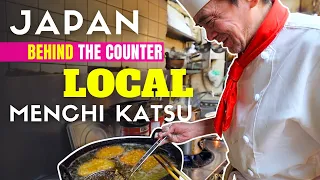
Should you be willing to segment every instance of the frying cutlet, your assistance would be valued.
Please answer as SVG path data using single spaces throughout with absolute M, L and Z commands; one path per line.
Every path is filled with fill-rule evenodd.
M 77 171 L 78 175 L 83 176 L 87 176 L 99 171 L 111 169 L 115 167 L 115 163 L 113 161 L 105 159 L 93 159 L 89 161 L 84 163 L 81 165 L 80 166 Z
M 120 162 L 121 162 L 127 165 L 132 166 L 136 165 L 138 162 L 146 152 L 145 150 L 141 149 L 134 149 L 136 150 L 132 150 L 125 154 L 120 158 Z M 142 168 L 143 171 L 148 171 L 150 170 L 159 164 L 157 160 L 152 156 L 150 156 L 143 164 L 141 168 Z
M 111 159 L 118 156 L 122 155 L 124 151 L 124 148 L 121 146 L 108 146 L 103 148 L 102 148 L 96 152 L 96 158 L 103 159 Z

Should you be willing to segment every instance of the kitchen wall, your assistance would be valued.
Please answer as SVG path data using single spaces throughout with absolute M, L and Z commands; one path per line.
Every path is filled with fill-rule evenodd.
M 0 0 L 0 23 L 5 25 L 0 27 L 0 41 L 13 41 L 54 42 L 58 41 L 77 42 L 101 42 L 126 41 L 137 42 L 135 41 L 145 42 L 149 41 L 156 42 L 165 42 L 167 29 L 167 0 L 26 0 Z M 18 63 L 2 64 L 3 69 L 20 69 L 29 71 L 53 73 L 62 73 L 64 68 L 79 68 L 82 73 L 87 73 L 88 66 L 117 67 L 129 67 L 141 69 L 156 68 L 165 68 L 165 62 L 145 63 L 108 62 L 96 63 L 61 63 Z M 63 34 L 64 18 L 63 14 L 65 9 L 73 9 L 77 10 L 83 15 L 84 23 L 81 29 L 68 35 L 55 35 L 52 33 L 42 33 L 41 36 L 33 36 L 46 10 L 49 10 L 51 15 L 54 20 L 59 31 Z M 115 21 L 116 9 L 130 20 L 132 20 L 132 10 L 139 10 L 139 35 L 136 34 L 123 24 L 122 29 L 122 35 L 115 35 Z M 96 32 L 89 36 L 85 34 L 98 9 L 102 13 L 112 34 L 113 35 L 106 35 L 102 32 Z M 20 10 L 31 9 L 31 29 L 27 35 L 21 36 L 14 35 L 8 27 L 15 25 L 19 28 L 24 27 L 24 17 L 20 16 Z M 75 23 L 75 18 L 73 22 Z
M 301 0 L 301 11 L 302 11 L 308 14 L 316 14 L 320 15 L 320 0 Z
M 166 37 L 167 29 L 167 0 L 55 0 L 0 0 L 0 41 L 33 41 L 37 42 L 52 41 L 77 41 L 81 42 L 92 41 L 100 42 L 125 41 L 144 41 L 165 42 L 165 47 L 169 49 L 174 46 L 179 51 L 183 51 L 184 47 L 184 43 L 176 39 Z M 1 73 L 5 72 L 9 69 L 20 69 L 29 71 L 53 73 L 62 73 L 64 68 L 79 68 L 82 73 L 86 73 L 89 66 L 116 67 L 129 67 L 141 69 L 156 68 L 164 68 L 165 62 L 151 63 L 128 63 L 124 62 L 84 63 L 78 63 L 1 63 Z M 54 35 L 51 33 L 44 33 L 40 36 L 34 36 L 35 31 L 45 12 L 45 10 L 49 10 L 60 32 L 63 32 L 63 11 L 66 9 L 75 9 L 82 13 L 85 20 L 81 29 L 68 35 Z M 92 36 L 87 36 L 86 32 L 97 11 L 100 10 L 104 17 L 112 33 L 115 33 L 115 11 L 117 10 L 131 20 L 132 16 L 132 10 L 139 9 L 139 35 L 137 35 L 124 25 L 123 27 L 122 36 L 118 35 L 106 35 L 103 33 L 95 32 Z M 32 13 L 32 27 L 28 34 L 23 36 L 18 36 L 11 33 L 9 29 L 10 25 L 16 25 L 19 27 L 24 27 L 24 19 L 20 14 L 21 9 L 31 9 Z M 296 12 L 299 8 L 300 4 L 300 0 L 281 0 L 285 5 L 289 7 L 292 12 Z
M 291 12 L 298 12 L 300 7 L 300 0 L 281 0 L 282 3 L 289 8 Z M 301 0 L 304 1 L 309 1 L 307 0 Z
M 184 51 L 185 46 L 185 42 L 181 41 L 177 39 L 169 38 L 171 37 L 166 37 L 165 42 L 165 48 L 169 50 L 173 47 L 175 47 L 176 51 L 182 52 L 183 51 Z

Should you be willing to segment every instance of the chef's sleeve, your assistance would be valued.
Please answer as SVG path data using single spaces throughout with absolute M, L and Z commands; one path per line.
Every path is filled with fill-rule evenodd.
M 300 122 L 302 125 L 305 131 L 320 144 L 320 51 L 320 36 L 319 34 L 319 39 L 317 43 L 316 49 L 313 54 L 313 59 L 312 59 L 314 66 L 311 66 L 311 70 L 309 75 L 308 78 L 305 90 L 304 98 L 305 98 L 304 108 L 302 116 L 302 121 Z

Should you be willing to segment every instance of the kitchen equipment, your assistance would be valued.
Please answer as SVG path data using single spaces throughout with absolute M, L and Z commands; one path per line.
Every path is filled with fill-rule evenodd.
M 159 147 L 161 143 L 165 141 L 167 138 L 167 136 L 162 139 L 158 139 L 150 148 L 143 156 L 138 162 L 131 170 L 131 174 L 130 177 L 136 172 L 147 159 L 147 158 L 151 156 L 154 151 Z
M 185 156 L 186 155 L 196 155 L 201 153 L 204 148 L 202 139 L 200 138 L 193 140 L 179 146 L 182 150 Z M 193 109 L 191 119 L 190 118 L 189 122 L 193 122 L 198 120 L 200 116 L 200 112 L 199 109 Z
M 209 117 L 213 118 L 216 117 L 216 111 L 212 112 L 210 112 L 205 114 L 206 119 L 207 118 L 211 118 Z
M 216 174 L 221 174 L 228 163 L 226 157 L 227 147 L 223 141 L 219 140 L 218 140 L 216 136 L 209 136 L 204 138 L 204 149 L 200 154 L 191 156 L 185 156 L 184 159 L 184 165 L 183 172 L 193 180 L 206 180 L 213 179 L 218 175 Z
M 203 150 L 204 149 L 203 140 L 201 139 L 197 139 L 193 140 L 184 144 L 180 145 L 180 147 L 182 150 L 184 154 L 185 155 L 196 155 L 200 154 Z
M 94 126 L 84 123 L 69 123 L 60 117 L 60 121 L 55 120 L 52 116 L 48 116 L 48 122 L 42 123 L 28 123 L 24 122 L 24 116 L 16 116 L 14 123 L 10 122 L 10 112 L 5 110 L 2 113 L 0 125 L 3 129 L 1 132 L 3 137 L 10 137 L 11 141 L 2 141 L 2 147 L 12 147 L 9 152 L 6 148 L 2 148 L 1 154 L 7 154 L 1 158 L 2 164 L 10 164 L 10 166 L 5 166 L 1 168 L 1 179 L 20 180 L 34 180 L 40 177 L 57 174 L 57 163 L 74 150 L 82 146 L 81 139 L 81 133 L 88 144 L 92 140 L 109 138 L 111 136 L 120 136 L 120 125 L 113 119 L 107 119 L 103 122 L 92 122 L 96 124 L 102 124 L 106 127 L 100 126 Z M 27 72 L 19 73 L 21 70 L 10 74 L 11 78 L 7 76 L 2 78 L 3 86 L 0 103 L 3 110 L 11 106 L 17 107 L 24 107 L 29 104 L 34 104 L 45 105 L 50 109 L 55 109 L 57 105 L 63 106 L 68 105 L 74 105 L 80 110 L 85 104 L 89 109 L 94 105 L 104 105 L 106 108 L 113 104 L 129 100 L 119 95 L 116 90 L 106 98 L 94 98 L 89 95 L 87 98 L 64 98 L 62 93 L 65 89 L 65 76 L 62 74 L 51 74 Z M 135 85 L 139 85 L 143 86 L 148 72 L 145 70 L 141 70 L 141 81 L 128 81 L 128 86 Z M 81 74 L 77 76 L 77 86 L 82 87 L 86 87 L 87 81 L 87 74 Z M 68 126 L 74 132 L 69 142 L 66 126 L 70 124 L 74 124 L 74 126 Z M 167 76 L 167 84 L 169 89 L 171 85 L 171 77 L 169 71 L 163 71 Z M 100 132 L 95 132 L 95 130 L 90 131 L 86 139 L 83 132 L 87 128 L 93 128 Z M 20 161 L 13 161 L 11 157 L 15 157 L 19 155 Z M 164 97 L 161 101 L 165 104 L 169 99 Z M 72 116 L 74 112 L 67 112 L 68 116 Z M 138 97 L 130 100 L 140 100 L 142 98 Z M 110 124 L 112 132 L 107 131 Z M 115 77 L 119 72 L 113 72 Z M 102 84 L 102 77 L 98 83 Z M 72 148 L 70 142 L 75 145 Z M 106 128 L 106 133 L 102 132 Z M 19 173 L 16 172 L 19 168 Z M 88 122 L 92 120 L 88 119 Z
M 154 151 L 167 139 L 167 136 L 161 139 L 158 139 L 150 148 L 143 156 L 138 162 L 131 170 L 131 176 L 139 169 L 142 164 L 146 161 L 149 156 L 151 156 Z M 153 132 L 153 136 L 158 132 L 159 132 L 163 131 L 161 129 L 157 129 Z M 172 124 L 170 124 L 168 128 L 168 129 L 170 128 Z
M 211 115 L 207 113 L 212 113 L 216 111 L 219 101 L 217 100 L 202 100 L 200 103 L 200 118 L 205 118 L 206 116 L 207 115 Z
M 154 156 L 155 158 L 166 170 L 175 180 L 179 180 L 179 179 L 174 172 L 178 174 L 181 178 L 185 180 L 189 180 L 191 178 L 188 178 L 185 174 L 180 171 L 175 167 L 174 166 L 174 165 L 167 160 L 161 155 L 156 155 Z M 169 168 L 170 166 L 171 168 L 171 169 Z
M 222 53 L 226 51 L 226 47 L 225 49 L 221 44 L 216 44 L 212 43 L 211 46 L 211 50 L 212 48 L 213 52 L 218 53 Z
M 214 159 L 215 158 L 213 154 L 207 150 L 205 148 L 202 152 L 196 155 L 185 155 L 184 158 L 184 168 L 200 168 L 205 166 L 211 163 Z
M 174 47 L 172 47 L 170 51 L 171 52 L 167 52 L 165 53 L 166 65 L 166 69 L 178 69 L 182 68 L 185 64 L 185 60 L 187 56 L 183 53 L 179 52 L 176 52 Z
M 148 116 L 148 117 L 152 117 L 153 115 L 149 113 L 150 111 L 147 111 L 148 107 L 149 100 L 136 100 L 134 101 L 129 101 L 115 104 L 109 107 L 105 112 L 106 119 L 112 119 L 112 121 L 116 121 L 116 106 L 120 106 L 122 110 L 126 105 L 131 105 L 130 110 L 126 111 L 126 115 L 131 119 L 133 119 L 141 105 L 145 109 Z M 123 136 L 148 136 L 149 132 L 150 122 L 149 122 L 145 120 L 139 120 L 136 122 L 129 122 L 123 118 L 121 119 L 120 120 L 120 135 Z
M 188 62 L 187 65 L 186 69 L 191 70 L 201 70 L 208 67 L 208 60 L 202 59 L 198 59 L 200 60 L 193 60 Z
M 71 173 L 72 166 L 71 165 L 77 161 L 81 157 L 88 153 L 106 146 L 115 145 L 122 144 L 120 145 L 126 144 L 132 146 L 152 146 L 157 140 L 154 138 L 155 132 L 152 137 L 136 136 L 124 137 L 120 137 L 98 141 L 84 146 L 78 149 L 70 154 L 58 164 L 58 170 L 59 176 L 61 180 L 72 180 L 75 175 Z M 171 160 L 175 164 L 176 164 L 178 169 L 181 169 L 183 166 L 182 152 L 178 148 L 178 147 L 172 144 L 166 144 L 156 149 L 157 154 L 163 154 Z
M 105 125 L 105 124 L 88 120 L 88 121 L 85 122 L 79 121 L 67 124 L 67 131 L 71 147 L 74 150 L 82 146 L 97 140 L 109 138 L 114 136 L 113 132 L 113 128 L 109 125 Z
M 100 171 L 90 175 L 84 179 L 87 180 L 102 180 L 117 179 L 117 178 L 120 179 L 124 179 L 124 177 L 116 171 L 114 170 L 108 170 L 104 171 Z
M 191 70 L 200 70 L 205 69 L 210 67 L 210 47 L 205 45 L 199 45 L 201 46 L 197 46 L 197 50 L 195 53 L 189 54 L 187 58 L 186 69 Z

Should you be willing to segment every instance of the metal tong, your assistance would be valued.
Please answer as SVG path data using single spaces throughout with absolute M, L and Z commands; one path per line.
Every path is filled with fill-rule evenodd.
M 154 155 L 154 157 L 161 165 L 169 174 L 172 178 L 176 180 L 180 180 L 179 177 L 179 176 L 184 180 L 191 180 L 191 178 L 190 178 L 184 174 L 184 173 L 179 170 L 170 162 L 164 157 L 161 155 Z
M 151 156 L 154 151 L 159 147 L 161 143 L 167 139 L 167 136 L 162 139 L 158 139 L 151 147 L 143 156 L 138 162 L 131 170 L 130 172 L 131 172 L 130 178 L 135 172 L 136 172 L 147 159 L 147 158 Z
M 147 159 L 147 158 L 151 156 L 152 154 L 161 144 L 163 142 L 169 137 L 166 136 L 162 139 L 158 139 L 149 149 L 138 162 L 134 167 L 130 170 L 131 174 L 129 177 L 129 178 L 132 177 L 132 176 L 142 165 Z M 168 128 L 168 130 L 169 130 L 172 124 L 170 124 Z

